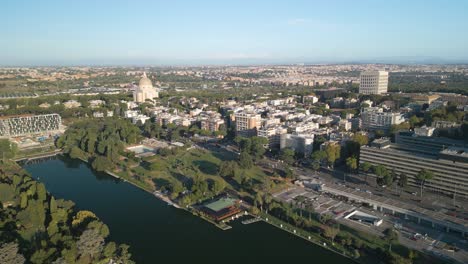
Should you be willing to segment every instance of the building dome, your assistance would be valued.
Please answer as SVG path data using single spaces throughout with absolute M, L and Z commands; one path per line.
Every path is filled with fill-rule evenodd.
M 141 78 L 139 82 L 139 86 L 140 88 L 147 87 L 153 87 L 151 80 L 146 76 L 146 73 L 144 73 L 142 78 Z

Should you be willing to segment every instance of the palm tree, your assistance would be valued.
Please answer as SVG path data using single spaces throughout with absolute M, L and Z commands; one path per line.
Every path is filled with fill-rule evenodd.
M 311 217 L 312 213 L 314 210 L 313 204 L 310 202 L 308 203 L 306 203 L 306 210 L 308 211 L 309 217 L 309 221 L 311 221 Z
M 358 166 L 357 163 L 357 158 L 355 156 L 351 156 L 346 159 L 346 165 L 349 171 L 352 172 L 356 170 Z
M 268 193 L 265 193 L 263 199 L 264 199 L 264 203 L 266 208 L 266 212 L 268 215 L 268 210 L 269 210 L 271 206 L 272 198 Z
M 261 192 L 257 192 L 257 194 L 256 194 L 254 202 L 256 206 L 260 207 L 261 212 L 263 212 L 263 194 Z
M 367 181 L 368 177 L 368 173 L 373 169 L 372 163 L 371 165 L 369 162 L 366 162 L 362 163 L 360 167 L 361 167 L 362 170 L 365 174 L 365 179 L 366 183 L 368 183 Z
M 294 198 L 296 205 L 297 206 L 299 207 L 300 215 L 302 219 L 302 206 L 305 201 L 305 197 L 303 196 L 298 196 Z
M 423 188 L 427 180 L 429 180 L 433 178 L 434 176 L 433 172 L 430 172 L 432 171 L 426 169 L 422 169 L 416 176 L 416 179 L 419 181 L 420 185 L 420 195 L 422 199 L 423 192 Z

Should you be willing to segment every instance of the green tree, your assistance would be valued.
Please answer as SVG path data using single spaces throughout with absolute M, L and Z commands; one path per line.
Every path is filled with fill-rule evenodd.
M 369 141 L 368 136 L 361 133 L 355 133 L 355 135 L 354 135 L 352 140 L 358 143 L 360 146 L 367 145 Z
M 349 171 L 351 172 L 356 170 L 358 166 L 357 158 L 354 156 L 350 157 L 349 156 L 346 160 L 346 165 Z
M 97 171 L 103 171 L 110 170 L 112 169 L 114 165 L 113 164 L 108 158 L 101 156 L 97 156 L 94 160 L 91 165 L 93 169 L 94 169 Z
M 78 253 L 82 256 L 89 256 L 93 258 L 99 255 L 103 249 L 104 245 L 104 239 L 101 235 L 98 230 L 94 229 L 86 229 L 81 235 L 77 243 Z
M 373 165 L 368 162 L 363 162 L 360 166 L 361 170 L 365 173 L 367 173 L 371 170 L 372 166 Z
M 262 158 L 265 153 L 266 150 L 264 146 L 267 144 L 268 144 L 268 142 L 267 138 L 263 137 L 253 136 L 255 137 L 250 138 L 251 143 L 250 149 L 250 153 L 252 156 L 254 160 L 258 160 Z
M 311 156 L 311 159 L 314 161 L 321 163 L 327 158 L 327 155 L 325 151 L 319 150 L 314 152 L 313 152 Z
M 242 168 L 247 169 L 249 169 L 253 167 L 253 162 L 252 158 L 248 152 L 244 151 L 239 155 L 239 164 Z
M 389 173 L 386 167 L 380 164 L 374 167 L 374 173 L 379 177 L 383 177 Z
M 234 161 L 223 161 L 220 166 L 219 168 L 219 172 L 218 172 L 221 177 L 234 177 L 235 173 L 235 172 L 238 168 L 238 166 L 236 162 Z
M 57 212 L 57 202 L 56 202 L 54 197 L 52 197 L 50 198 L 49 207 L 50 213 L 53 214 L 56 212 Z
M 16 144 L 12 142 L 11 142 L 7 139 L 0 139 L 0 158 L 3 159 L 10 159 L 14 157 L 17 153 L 18 149 Z
M 13 187 L 8 184 L 0 183 L 0 202 L 12 201 L 14 199 L 15 195 L 15 191 Z M 26 192 L 24 195 L 26 196 Z M 27 200 L 27 197 L 26 198 Z
M 20 207 L 23 209 L 27 207 L 28 203 L 28 197 L 26 193 L 21 193 L 20 196 Z
M 392 244 L 398 241 L 398 233 L 392 228 L 388 228 L 384 230 L 383 235 L 384 233 L 384 238 L 387 242 L 389 245 L 389 250 L 391 253 Z
M 419 181 L 420 185 L 420 195 L 422 198 L 423 194 L 423 188 L 427 180 L 429 180 L 433 179 L 434 175 L 432 171 L 425 169 L 421 169 L 416 176 L 416 179 Z
M 336 160 L 338 160 L 340 157 L 341 148 L 339 144 L 327 144 L 325 148 L 325 152 L 327 156 L 327 161 L 329 165 L 329 166 L 333 167 Z
M 408 177 L 405 173 L 401 173 L 399 176 L 398 182 L 398 186 L 402 188 L 405 188 L 407 186 L 408 182 Z
M 224 180 L 220 179 L 216 179 L 213 181 L 212 188 L 212 192 L 216 194 L 216 195 L 222 192 L 226 187 L 226 182 Z
M 285 148 L 281 150 L 279 158 L 288 164 L 292 164 L 294 161 L 295 151 L 293 149 L 289 148 Z
M 37 196 L 39 201 L 45 201 L 47 197 L 47 194 L 45 186 L 43 183 L 38 183 L 36 189 L 37 187 Z
M 250 152 L 251 146 L 251 140 L 248 138 L 243 137 L 239 136 L 237 136 L 234 140 L 237 144 L 239 148 L 240 152 L 241 152 L 245 151 Z
M 0 258 L 1 262 L 7 264 L 22 264 L 26 261 L 23 255 L 22 255 L 18 252 L 19 250 L 18 244 L 14 243 L 3 243 L 5 244 L 0 244 Z
M 114 254 L 115 253 L 117 248 L 115 243 L 114 242 L 110 242 L 104 247 L 103 254 L 104 256 L 108 258 L 111 258 Z
M 311 167 L 314 171 L 318 171 L 320 168 L 320 163 L 318 161 L 314 161 L 311 163 Z
M 334 240 L 338 233 L 339 233 L 340 229 L 336 227 L 329 225 L 322 225 L 322 229 L 323 235 L 327 238 L 329 238 L 334 244 Z

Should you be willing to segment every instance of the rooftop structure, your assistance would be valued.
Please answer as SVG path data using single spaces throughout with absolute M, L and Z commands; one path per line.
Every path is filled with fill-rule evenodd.
M 237 207 L 238 201 L 238 200 L 233 198 L 227 197 L 223 197 L 216 199 L 207 203 L 203 205 L 202 210 L 205 213 L 212 218 L 217 221 L 220 221 L 238 213 L 241 210 Z
M 422 153 L 423 154 L 436 156 L 444 149 L 450 147 L 464 148 L 468 148 L 468 143 L 460 140 L 455 140 L 447 138 L 441 137 L 435 137 L 429 136 L 419 135 L 415 132 L 407 131 L 401 131 L 395 134 L 395 142 L 399 149 Z

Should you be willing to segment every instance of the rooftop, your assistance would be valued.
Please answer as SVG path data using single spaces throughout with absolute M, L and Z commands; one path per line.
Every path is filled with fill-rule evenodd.
M 228 207 L 232 206 L 236 203 L 236 199 L 230 198 L 228 197 L 224 197 L 212 202 L 205 204 L 205 207 L 213 211 L 217 212 Z

